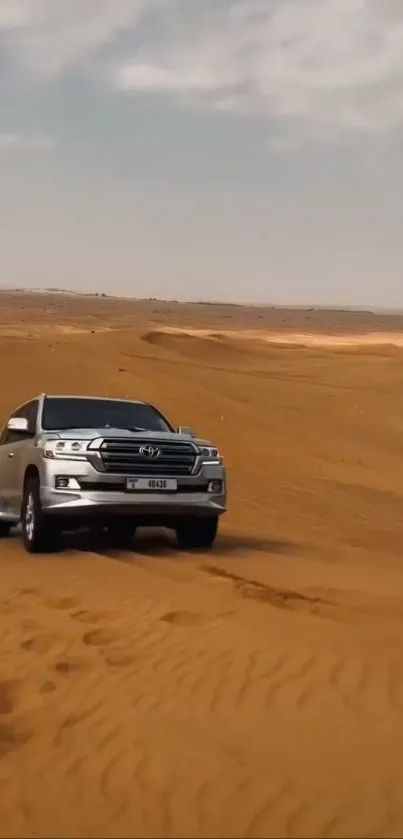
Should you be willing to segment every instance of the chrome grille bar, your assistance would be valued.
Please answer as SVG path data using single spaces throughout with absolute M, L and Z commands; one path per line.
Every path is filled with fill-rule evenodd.
M 196 456 L 195 447 L 191 443 L 171 441 L 162 441 L 150 439 L 144 440 L 133 440 L 126 438 L 108 438 L 101 444 L 100 453 L 104 471 L 108 473 L 134 475 L 184 476 L 191 474 L 194 467 Z M 140 451 L 143 446 L 150 446 L 158 449 L 160 453 L 158 457 L 152 458 L 143 455 Z

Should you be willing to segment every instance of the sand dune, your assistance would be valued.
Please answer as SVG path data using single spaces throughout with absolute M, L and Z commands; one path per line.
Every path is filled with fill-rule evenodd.
M 88 301 L 73 300 L 71 312 L 66 301 L 58 322 L 64 328 L 73 310 L 76 330 L 45 330 L 39 335 L 1 336 L 0 349 L 7 362 L 7 380 L 0 393 L 1 416 L 32 394 L 47 389 L 151 399 L 178 424 L 187 423 L 218 442 L 229 465 L 230 510 L 211 554 L 180 554 L 168 533 L 141 531 L 132 551 L 111 551 L 84 533 L 67 537 L 61 554 L 30 558 L 24 554 L 17 534 L 0 544 L 0 836 L 75 837 L 338 837 L 397 837 L 403 832 L 403 569 L 403 480 L 400 458 L 403 423 L 402 355 L 396 347 L 377 353 L 371 346 L 342 352 L 308 341 L 303 325 L 293 331 L 306 348 L 274 346 L 242 337 L 242 327 L 222 331 L 213 306 L 211 336 L 205 337 L 187 315 L 181 329 L 194 335 L 170 334 L 142 311 L 129 324 L 110 307 L 88 321 Z M 7 326 L 17 328 L 22 307 L 8 306 Z M 25 317 L 36 318 L 35 296 L 26 301 Z
M 256 329 L 250 330 L 227 330 L 217 333 L 206 329 L 198 328 L 192 329 L 176 327 L 166 327 L 165 329 L 149 333 L 142 337 L 150 343 L 166 346 L 172 346 L 172 337 L 175 336 L 177 343 L 179 339 L 188 346 L 197 338 L 204 339 L 205 345 L 213 340 L 221 340 L 225 346 L 227 340 L 239 342 L 243 340 L 264 341 L 270 344 L 275 344 L 284 346 L 313 347 L 326 347 L 330 348 L 388 346 L 403 347 L 403 334 L 399 332 L 388 332 L 329 334 L 298 332 L 290 332 L 285 330 L 281 332 L 265 331 Z M 168 336 L 172 336 L 170 341 Z

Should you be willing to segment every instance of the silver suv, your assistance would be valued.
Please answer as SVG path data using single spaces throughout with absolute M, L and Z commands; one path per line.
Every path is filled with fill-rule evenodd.
M 0 536 L 7 536 L 11 527 L 21 523 L 25 548 L 32 553 L 56 549 L 62 531 L 90 525 L 100 526 L 116 546 L 129 546 L 137 526 L 161 526 L 175 529 L 179 546 L 186 549 L 211 547 L 216 537 L 219 517 L 226 510 L 226 477 L 222 457 L 212 443 L 196 438 L 191 429 L 182 426 L 176 431 L 158 409 L 149 403 L 110 398 L 48 395 L 42 394 L 16 409 L 8 420 L 0 436 Z

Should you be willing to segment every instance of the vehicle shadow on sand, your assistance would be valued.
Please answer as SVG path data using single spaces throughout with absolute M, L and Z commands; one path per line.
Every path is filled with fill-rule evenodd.
M 163 529 L 153 529 L 139 528 L 130 548 L 118 548 L 111 545 L 103 534 L 86 531 L 64 534 L 63 541 L 63 550 L 70 550 L 96 553 L 123 561 L 133 561 L 136 555 L 158 557 L 171 557 L 180 558 L 181 556 L 198 555 L 242 557 L 249 552 L 289 556 L 295 555 L 301 551 L 301 546 L 290 541 L 270 539 L 252 535 L 224 533 L 218 536 L 216 542 L 210 550 L 203 549 L 188 551 L 179 549 L 176 543 L 175 536 L 171 531 Z

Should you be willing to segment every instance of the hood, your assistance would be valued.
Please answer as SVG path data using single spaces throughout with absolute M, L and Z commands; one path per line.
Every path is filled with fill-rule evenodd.
M 150 439 L 161 442 L 177 440 L 179 442 L 190 442 L 194 443 L 198 446 L 215 446 L 210 441 L 199 438 L 195 438 L 185 434 L 178 434 L 177 432 L 137 431 L 133 432 L 125 429 L 117 428 L 78 428 L 59 431 L 46 432 L 46 438 L 58 438 L 67 440 L 76 439 L 92 440 L 96 438 L 116 438 L 137 439 L 143 441 Z

